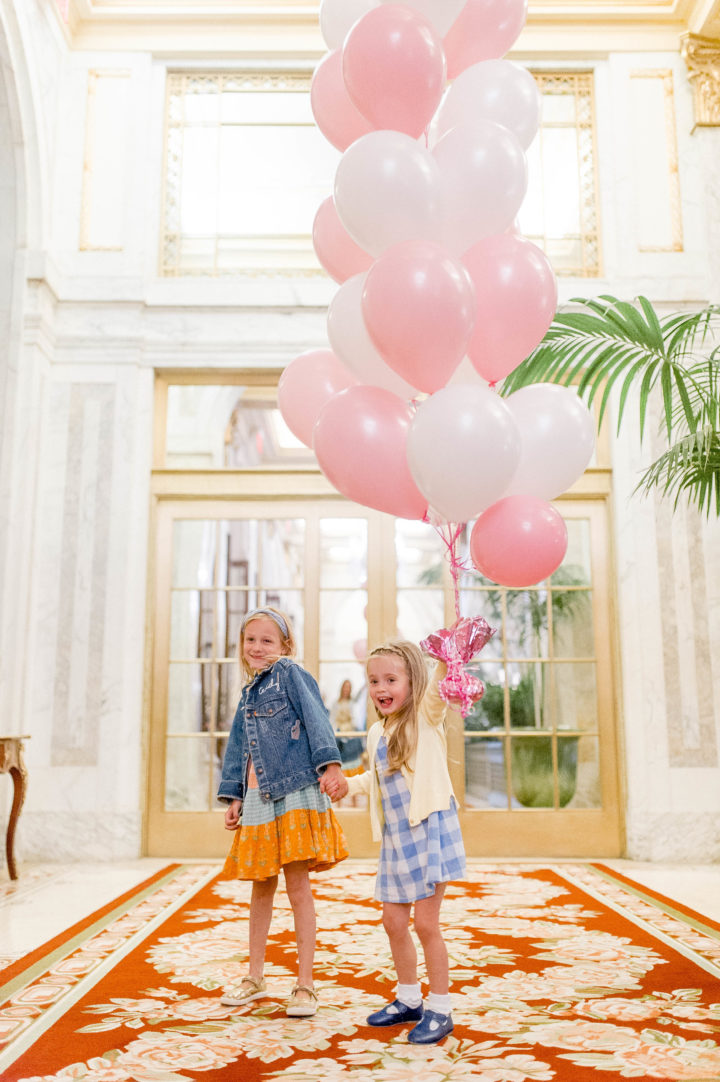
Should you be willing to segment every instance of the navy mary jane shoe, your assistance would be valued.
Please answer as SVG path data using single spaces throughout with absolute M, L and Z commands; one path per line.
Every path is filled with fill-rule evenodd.
M 367 1024 L 378 1027 L 399 1025 L 410 1022 L 419 1022 L 423 1017 L 423 1005 L 413 1008 L 401 1003 L 398 999 L 378 1011 L 367 1017 Z
M 417 1044 L 430 1044 L 440 1041 L 452 1032 L 454 1027 L 451 1014 L 443 1014 L 425 1009 L 422 1019 L 408 1034 L 408 1041 Z

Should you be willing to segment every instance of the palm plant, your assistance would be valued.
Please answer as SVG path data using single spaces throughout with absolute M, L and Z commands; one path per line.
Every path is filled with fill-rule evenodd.
M 609 295 L 594 300 L 578 298 L 571 301 L 581 309 L 557 313 L 546 335 L 534 352 L 506 378 L 501 392 L 506 395 L 530 383 L 549 382 L 573 386 L 589 405 L 599 400 L 598 423 L 602 423 L 613 390 L 618 386 L 617 425 L 621 426 L 631 390 L 639 384 L 639 432 L 643 438 L 651 395 L 659 389 L 662 400 L 664 429 L 669 447 L 646 469 L 635 490 L 647 493 L 656 488 L 665 496 L 674 497 L 674 508 L 683 498 L 709 516 L 713 509 L 720 516 L 720 345 L 715 344 L 720 323 L 720 305 L 712 305 L 695 312 L 660 317 L 646 297 L 639 297 L 636 305 Z

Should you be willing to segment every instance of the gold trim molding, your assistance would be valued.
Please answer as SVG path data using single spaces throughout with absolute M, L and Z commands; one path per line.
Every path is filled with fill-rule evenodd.
M 720 39 L 707 38 L 692 34 L 684 34 L 681 40 L 681 53 L 688 67 L 688 77 L 693 89 L 695 117 L 695 127 L 720 127 Z

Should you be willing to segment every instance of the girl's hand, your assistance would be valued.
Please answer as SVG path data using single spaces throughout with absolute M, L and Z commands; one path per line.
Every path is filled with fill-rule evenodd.
M 348 783 L 338 764 L 329 764 L 326 768 L 320 780 L 320 785 L 321 791 L 327 793 L 333 803 L 343 798 L 348 792 Z
M 238 828 L 242 803 L 240 800 L 233 800 L 227 808 L 225 814 L 224 821 L 225 829 L 230 830 L 234 830 Z

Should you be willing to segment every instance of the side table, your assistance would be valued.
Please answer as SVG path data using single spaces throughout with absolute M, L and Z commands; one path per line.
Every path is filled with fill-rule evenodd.
M 13 801 L 6 834 L 6 856 L 9 875 L 12 881 L 18 878 L 13 849 L 16 826 L 25 797 L 27 782 L 27 770 L 24 763 L 22 742 L 30 737 L 26 735 L 6 736 L 0 735 L 0 773 L 10 773 L 13 780 Z

